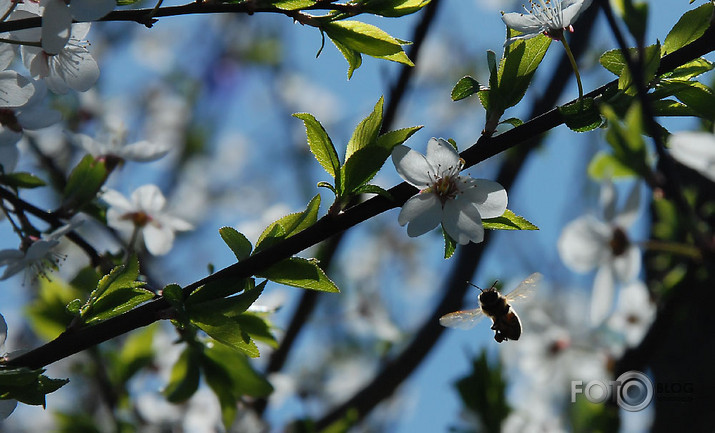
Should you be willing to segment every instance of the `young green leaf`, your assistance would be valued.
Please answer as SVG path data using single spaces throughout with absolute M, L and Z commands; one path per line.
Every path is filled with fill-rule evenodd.
M 206 382 L 217 397 L 221 408 L 222 420 L 225 430 L 228 431 L 233 423 L 237 412 L 238 399 L 232 387 L 233 385 L 228 367 L 206 356 L 202 356 L 202 367 Z
M 364 12 L 387 17 L 399 17 L 417 12 L 422 8 L 428 4 L 432 0 L 367 0 L 362 5 L 363 12 Z
M 205 357 L 211 359 L 215 364 L 223 366 L 223 369 L 228 373 L 229 381 L 234 395 L 239 396 L 264 397 L 269 395 L 274 389 L 269 382 L 252 368 L 248 358 L 240 353 L 231 350 L 221 345 L 215 345 L 212 347 L 207 347 L 204 351 Z
M 86 155 L 75 167 L 70 174 L 63 192 L 63 209 L 80 209 L 90 201 L 93 200 L 106 179 L 108 174 L 104 162 L 95 160 L 91 155 Z
M 199 316 L 217 314 L 222 314 L 228 317 L 234 317 L 246 311 L 256 300 L 262 292 L 266 284 L 265 281 L 257 286 L 248 288 L 241 294 L 224 298 L 219 298 L 205 301 L 200 303 L 192 302 L 191 295 L 187 301 L 187 308 L 192 319 Z M 253 281 L 251 278 L 244 281 Z
M 4 174 L 0 174 L 0 184 L 2 184 L 12 188 L 22 188 L 31 189 L 47 185 L 43 180 L 29 173 L 23 172 L 13 172 L 15 173 Z
M 379 136 L 376 142 L 376 146 L 386 148 L 392 150 L 396 145 L 405 143 L 404 142 L 408 139 L 416 132 L 420 130 L 424 126 L 412 126 L 414 127 L 409 127 L 395 130 L 387 132 Z
M 563 118 L 566 125 L 572 130 L 576 132 L 586 132 L 597 128 L 603 123 L 598 106 L 595 103 L 593 98 L 585 97 L 566 105 L 558 107 L 559 112 Z
M 198 388 L 200 377 L 200 360 L 201 354 L 192 346 L 188 346 L 181 354 L 179 358 L 173 366 L 170 375 L 169 382 L 163 392 L 169 402 L 176 403 L 180 403 L 186 401 L 195 393 Z
M 338 288 L 327 276 L 315 261 L 297 257 L 293 257 L 282 261 L 263 271 L 258 276 L 282 284 L 307 289 L 335 293 L 339 292 Z
M 593 179 L 599 181 L 609 179 L 625 178 L 637 176 L 637 173 L 631 168 L 615 157 L 614 155 L 604 151 L 600 151 L 593 157 L 588 166 L 587 171 L 588 175 Z
M 671 73 L 667 74 L 668 79 L 689 80 L 709 71 L 713 69 L 715 65 L 707 59 L 700 57 L 701 58 L 694 59 L 674 69 Z
M 473 78 L 469 76 L 465 76 L 458 81 L 453 88 L 451 92 L 451 97 L 453 101 L 458 101 L 479 92 L 481 87 L 479 83 Z
M 391 153 L 391 149 L 375 146 L 370 146 L 358 150 L 347 160 L 343 167 L 341 181 L 344 194 L 353 194 L 356 189 L 370 181 L 378 172 Z
M 65 331 L 76 315 L 67 310 L 67 304 L 73 304 L 75 299 L 86 297 L 86 293 L 82 293 L 74 287 L 66 283 L 56 276 L 51 280 L 42 278 L 38 280 L 39 287 L 35 298 L 25 311 L 26 311 L 30 326 L 34 332 L 42 338 L 48 341 L 55 338 L 64 331 Z
M 292 115 L 304 121 L 309 148 L 321 166 L 334 178 L 339 178 L 340 163 L 337 152 L 330 138 L 325 130 L 318 120 L 310 114 L 306 113 L 297 113 Z
M 242 330 L 238 322 L 232 317 L 220 313 L 206 312 L 195 312 L 191 311 L 191 322 L 196 326 L 202 330 L 213 339 L 247 355 L 253 357 L 258 357 L 259 353 L 258 349 L 247 333 Z
M 229 248 L 230 248 L 239 262 L 250 256 L 252 248 L 250 241 L 241 233 L 232 227 L 225 226 L 219 229 L 220 235 Z
M 191 293 L 186 300 L 186 304 L 187 306 L 200 304 L 205 302 L 223 298 L 244 291 L 252 290 L 255 286 L 254 279 L 249 278 L 236 281 L 227 282 L 225 281 L 221 281 L 211 282 L 201 286 Z
M 675 93 L 676 98 L 684 104 L 695 111 L 702 118 L 711 120 L 715 118 L 715 94 L 712 89 L 697 81 L 685 81 L 682 88 Z
M 505 109 L 515 105 L 523 98 L 537 68 L 543 59 L 552 40 L 542 34 L 533 38 L 517 41 L 511 44 L 505 52 L 505 56 L 500 65 L 498 76 L 498 95 L 492 95 L 492 102 L 495 97 L 501 99 L 499 106 Z M 492 86 L 491 91 L 496 90 Z
M 317 2 L 314 0 L 278 0 L 272 2 L 273 6 L 279 9 L 284 10 L 298 10 L 307 8 L 314 5 Z
M 485 229 L 498 230 L 539 230 L 538 227 L 523 217 L 514 214 L 511 210 L 507 209 L 502 216 L 498 217 L 481 220 Z
M 352 191 L 355 194 L 376 194 L 384 197 L 390 200 L 393 200 L 393 196 L 386 190 L 376 185 L 367 184 L 359 187 Z
M 358 124 L 348 142 L 345 157 L 346 161 L 357 151 L 374 143 L 377 138 L 382 125 L 384 97 L 381 96 L 370 114 Z
M 444 240 L 444 259 L 448 259 L 452 257 L 456 250 L 457 243 L 444 229 L 442 226 L 442 233 Z
M 323 27 L 323 29 L 330 39 L 343 45 L 347 48 L 373 57 L 385 59 L 405 64 L 409 66 L 414 66 L 402 49 L 403 41 L 399 41 L 382 30 L 375 26 L 358 21 L 348 20 L 343 20 L 326 23 Z
M 349 66 L 347 73 L 348 80 L 350 80 L 355 70 L 361 66 L 362 62 L 362 58 L 361 54 L 357 51 L 350 48 L 345 45 L 337 40 L 331 39 L 333 43 L 343 55 L 348 62 Z
M 124 384 L 135 374 L 143 368 L 151 365 L 154 359 L 154 351 L 152 344 L 158 325 L 156 322 L 146 327 L 139 329 L 129 334 L 116 358 L 116 362 L 110 364 L 112 375 L 113 383 L 120 384 Z
M 283 217 L 269 225 L 258 238 L 254 252 L 254 254 L 283 239 L 290 237 L 314 224 L 317 220 L 317 216 L 320 204 L 320 195 L 318 194 L 312 198 L 304 211 L 299 213 L 293 213 Z
M 709 26 L 712 20 L 713 12 L 713 3 L 707 2 L 696 9 L 687 12 L 681 17 L 665 38 L 663 45 L 663 54 L 668 54 L 687 45 L 702 36 Z

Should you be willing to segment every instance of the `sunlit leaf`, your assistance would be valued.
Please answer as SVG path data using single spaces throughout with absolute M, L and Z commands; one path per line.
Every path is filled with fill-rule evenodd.
M 696 9 L 687 12 L 682 16 L 667 35 L 663 44 L 663 53 L 668 54 L 687 45 L 702 36 L 707 29 L 711 24 L 713 13 L 713 3 L 707 2 Z
M 483 226 L 485 229 L 500 230 L 539 230 L 538 227 L 523 217 L 514 214 L 511 210 L 507 209 L 502 216 L 494 218 L 484 219 L 482 221 Z
M 340 291 L 338 288 L 327 276 L 315 261 L 297 257 L 293 257 L 282 261 L 264 271 L 260 272 L 258 276 L 282 284 L 312 290 L 336 293 Z

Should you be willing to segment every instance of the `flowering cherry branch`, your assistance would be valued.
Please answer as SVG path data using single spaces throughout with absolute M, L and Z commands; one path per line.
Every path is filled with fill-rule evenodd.
M 401 183 L 388 191 L 393 199 L 377 196 L 349 208 L 337 215 L 327 215 L 308 228 L 239 262 L 182 288 L 185 296 L 197 288 L 210 282 L 225 281 L 234 281 L 250 277 L 256 273 L 332 236 L 390 209 L 400 206 L 418 191 L 408 183 Z M 8 365 L 38 368 L 52 363 L 105 341 L 167 317 L 168 302 L 160 297 L 128 312 L 92 326 L 66 331 L 54 340 L 33 350 L 9 359 Z M 564 122 L 557 109 L 552 109 L 511 130 L 493 137 L 483 136 L 475 144 L 460 155 L 468 167 L 534 138 Z M 658 74 L 665 73 L 686 62 L 715 50 L 715 36 L 711 25 L 704 35 L 685 47 L 663 58 Z M 618 84 L 615 80 L 587 94 L 591 97 L 601 96 L 609 89 Z

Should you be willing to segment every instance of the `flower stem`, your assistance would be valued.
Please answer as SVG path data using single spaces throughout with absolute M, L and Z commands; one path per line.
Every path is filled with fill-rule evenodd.
M 653 251 L 667 252 L 682 256 L 690 257 L 697 260 L 701 259 L 702 257 L 700 250 L 696 247 L 691 245 L 680 243 L 663 241 L 653 240 L 641 241 L 641 245 L 646 249 Z
M 579 99 L 583 99 L 583 89 L 579 71 L 574 57 L 572 52 L 563 34 L 560 39 L 559 39 L 564 47 L 568 58 L 574 71 L 577 82 L 579 94 Z

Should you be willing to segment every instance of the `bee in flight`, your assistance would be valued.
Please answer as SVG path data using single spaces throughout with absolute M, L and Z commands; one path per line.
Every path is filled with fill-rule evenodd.
M 506 295 L 499 293 L 494 284 L 491 288 L 484 290 L 475 285 L 481 292 L 479 298 L 480 308 L 449 313 L 441 317 L 439 321 L 442 326 L 461 329 L 470 329 L 475 326 L 478 321 L 486 315 L 492 319 L 493 323 L 491 329 L 495 331 L 495 340 L 499 343 L 506 340 L 518 340 L 522 331 L 521 320 L 510 303 L 518 299 L 522 299 L 532 294 L 541 279 L 542 275 L 538 272 L 531 275 L 523 281 L 512 291 Z

